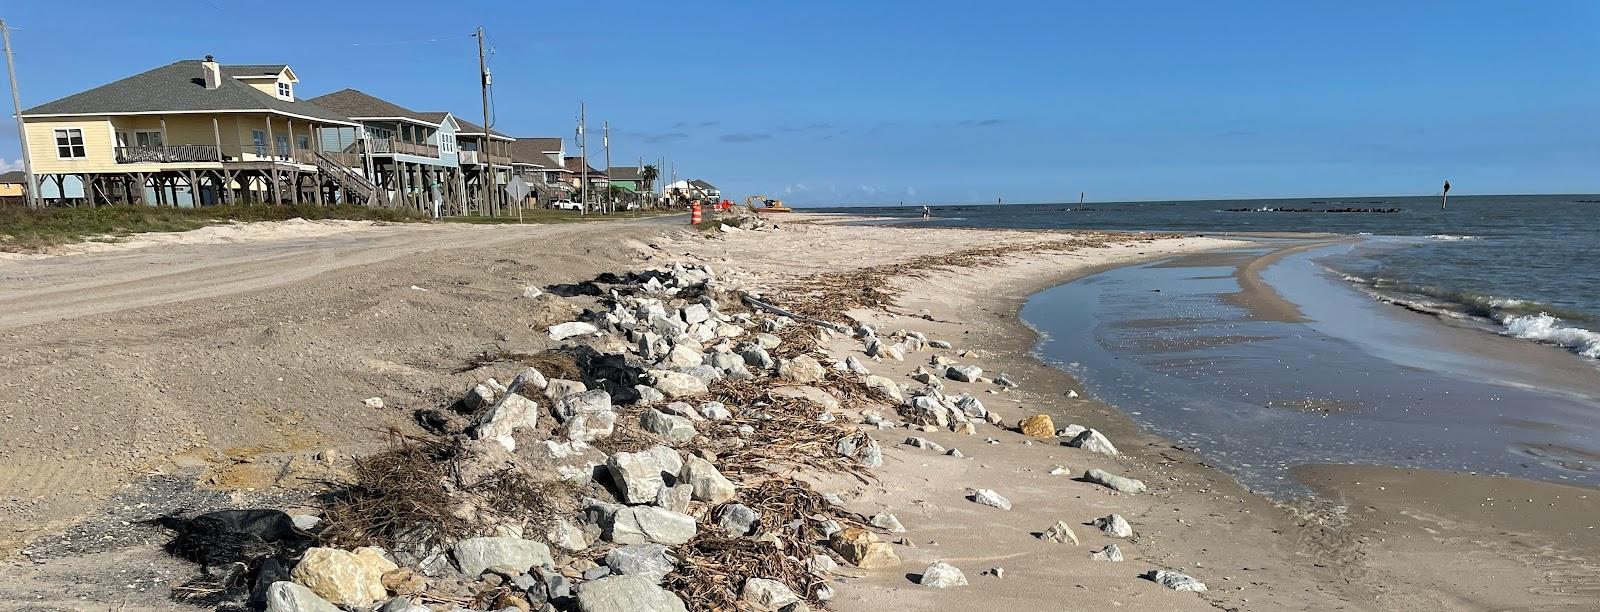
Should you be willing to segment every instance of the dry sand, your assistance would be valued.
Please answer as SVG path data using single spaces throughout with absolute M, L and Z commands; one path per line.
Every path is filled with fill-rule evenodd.
M 183 245 L 5 263 L 0 328 L 8 348 L 0 371 L 0 556 L 0 609 L 25 600 L 34 609 L 80 609 L 89 605 L 168 610 L 163 582 L 186 569 L 143 542 L 82 545 L 75 557 L 23 559 L 17 553 L 98 512 L 136 514 L 156 472 L 246 506 L 264 491 L 305 484 L 311 454 L 328 447 L 356 453 L 373 447 L 385 425 L 409 426 L 410 409 L 441 403 L 477 377 L 468 362 L 484 350 L 538 351 L 549 344 L 536 320 L 553 315 L 546 305 L 519 299 L 523 286 L 582 280 L 602 271 L 698 260 L 755 285 L 778 285 L 810 273 L 853 268 L 987 244 L 1050 240 L 1055 233 L 786 224 L 782 230 L 705 237 L 669 219 L 563 226 L 379 228 L 308 240 Z M 1596 538 L 1570 514 L 1593 511 L 1583 489 L 1563 489 L 1560 504 L 1543 484 L 1466 476 L 1308 468 L 1307 479 L 1331 501 L 1285 507 L 1252 494 L 1195 455 L 1142 431 L 1121 413 L 1092 399 L 1063 397 L 1077 382 L 1029 356 L 1036 337 L 1015 316 L 1027 294 L 1095 269 L 1225 244 L 1208 238 L 1149 241 L 1131 237 L 1125 244 L 1085 251 L 1008 257 L 1004 264 L 895 280 L 904 297 L 891 313 L 858 313 L 885 328 L 908 327 L 985 354 L 960 358 L 1020 382 L 1021 389 L 997 395 L 960 382 L 1011 422 L 1037 412 L 1102 430 L 1125 454 L 1114 459 L 985 427 L 977 436 L 892 430 L 878 434 L 887 446 L 919 434 L 966 453 L 962 460 L 900 446 L 888 447 L 879 482 L 867 486 L 828 481 L 859 512 L 890 510 L 908 527 L 900 568 L 867 572 L 839 587 L 838 610 L 967 609 L 1008 604 L 1043 610 L 1115 607 L 1134 609 L 1448 609 L 1584 607 L 1594 603 Z M 1115 511 L 1129 519 L 1138 535 L 1121 544 L 1126 562 L 1092 562 L 1088 552 L 1112 541 L 1084 523 Z M 1077 476 L 1091 466 L 1143 479 L 1152 491 L 1130 496 L 1047 472 L 1060 464 Z M 909 581 L 935 558 L 963 568 L 971 585 L 940 592 Z M 1181 569 L 1211 586 L 1206 594 L 1177 593 L 1136 577 L 1151 568 Z M 1527 489 L 1527 500 L 1490 517 L 1465 508 L 1469 500 Z M 961 496 L 967 486 L 995 489 L 1016 504 L 1009 513 L 975 504 Z M 1032 536 L 1059 519 L 1073 526 L 1083 545 L 1047 544 Z M 917 363 L 869 363 L 876 373 L 903 378 Z M 1368 485 L 1380 476 L 1393 484 L 1375 494 Z M 384 397 L 386 408 L 366 408 L 362 398 Z M 991 567 L 1005 567 L 1004 579 L 979 574 Z

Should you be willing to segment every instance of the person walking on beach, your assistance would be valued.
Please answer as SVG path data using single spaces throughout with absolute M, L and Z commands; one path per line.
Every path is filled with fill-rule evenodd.
M 925 221 L 929 220 L 931 212 L 928 206 L 925 203 L 922 208 L 922 219 Z

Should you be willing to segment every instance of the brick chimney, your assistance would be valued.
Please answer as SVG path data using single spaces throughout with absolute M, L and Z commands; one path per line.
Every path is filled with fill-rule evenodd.
M 202 63 L 203 74 L 206 89 L 211 90 L 217 89 L 220 85 L 222 77 L 220 70 L 220 65 L 214 60 L 213 56 L 208 54 L 205 57 Z

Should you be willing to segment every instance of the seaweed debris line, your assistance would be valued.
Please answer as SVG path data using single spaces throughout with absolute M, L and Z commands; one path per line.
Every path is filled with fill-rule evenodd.
M 813 485 L 821 475 L 869 484 L 885 458 L 877 434 L 897 428 L 968 433 L 998 427 L 1112 456 L 1118 451 L 1101 432 L 1075 425 L 1059 431 L 1045 414 L 1022 419 L 1013 429 L 971 393 L 944 393 L 952 381 L 1000 394 L 1017 384 L 956 360 L 966 353 L 916 330 L 879 331 L 864 320 L 827 321 L 840 305 L 882 309 L 893 298 L 863 289 L 885 270 L 810 280 L 809 293 L 759 292 L 719 278 L 709 266 L 673 264 L 670 268 L 604 275 L 580 284 L 525 290 L 524 299 L 569 301 L 583 314 L 546 327 L 554 348 L 544 353 L 483 358 L 510 379 L 484 378 L 449 402 L 414 414 L 428 434 L 392 433 L 384 449 L 357 458 L 345 485 L 331 492 L 317 514 L 294 515 L 267 509 L 160 519 L 178 533 L 167 550 L 202 565 L 202 577 L 174 590 L 174 598 L 237 609 L 298 610 L 579 610 L 595 612 L 755 609 L 793 612 L 827 606 L 840 579 L 902 565 L 890 534 L 905 530 L 890 512 L 868 517 L 846 509 L 844 500 Z M 925 586 L 952 587 L 967 584 L 962 570 L 941 560 L 915 579 Z M 1125 494 L 1145 491 L 1145 483 L 1095 469 L 1083 477 Z M 929 355 L 904 384 L 868 369 L 915 358 Z M 1000 493 L 978 488 L 969 501 L 1001 510 L 1011 505 Z M 1174 589 L 1204 589 L 1200 582 L 1158 577 Z M 1003 248 L 966 253 L 963 263 L 1007 253 Z M 934 449 L 925 438 L 911 437 L 906 444 Z

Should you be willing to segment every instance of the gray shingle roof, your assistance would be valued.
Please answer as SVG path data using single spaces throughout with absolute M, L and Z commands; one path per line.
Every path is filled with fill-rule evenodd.
M 642 181 L 641 170 L 638 166 L 630 166 L 628 167 L 612 167 L 607 169 L 606 174 L 611 178 L 615 180 Z
M 221 66 L 224 76 L 232 77 L 273 76 L 279 75 L 288 66 L 284 64 L 256 64 L 254 65 L 227 65 Z
M 482 134 L 484 131 L 483 127 L 469 121 L 462 119 L 460 115 L 455 115 L 456 119 L 461 127 L 460 134 Z M 510 139 L 511 137 L 498 131 L 491 130 L 492 135 Z
M 562 164 L 556 163 L 538 147 L 538 139 L 523 139 L 519 138 L 509 143 L 509 148 L 513 164 L 523 164 L 539 166 L 552 169 L 559 169 Z
M 527 141 L 536 146 L 538 151 L 548 153 L 562 151 L 562 138 L 558 137 L 534 137 L 532 138 L 519 138 L 518 141 Z
M 444 113 L 437 113 L 439 119 L 430 119 L 427 113 L 419 113 L 351 88 L 348 88 L 307 100 L 310 102 L 352 118 L 406 118 L 436 125 L 443 121 Z
M 63 114 L 109 114 L 143 112 L 224 111 L 268 110 L 333 121 L 350 122 L 348 117 L 304 100 L 290 102 L 278 99 L 228 75 L 236 69 L 252 75 L 263 69 L 278 65 L 222 66 L 224 77 L 216 90 L 205 89 L 201 60 L 183 60 L 22 111 L 24 116 Z
M 21 184 L 26 183 L 26 175 L 24 171 L 20 170 L 16 170 L 0 174 L 0 184 Z
M 715 186 L 706 181 L 699 179 L 694 179 L 688 182 L 690 185 L 703 190 L 718 190 Z

